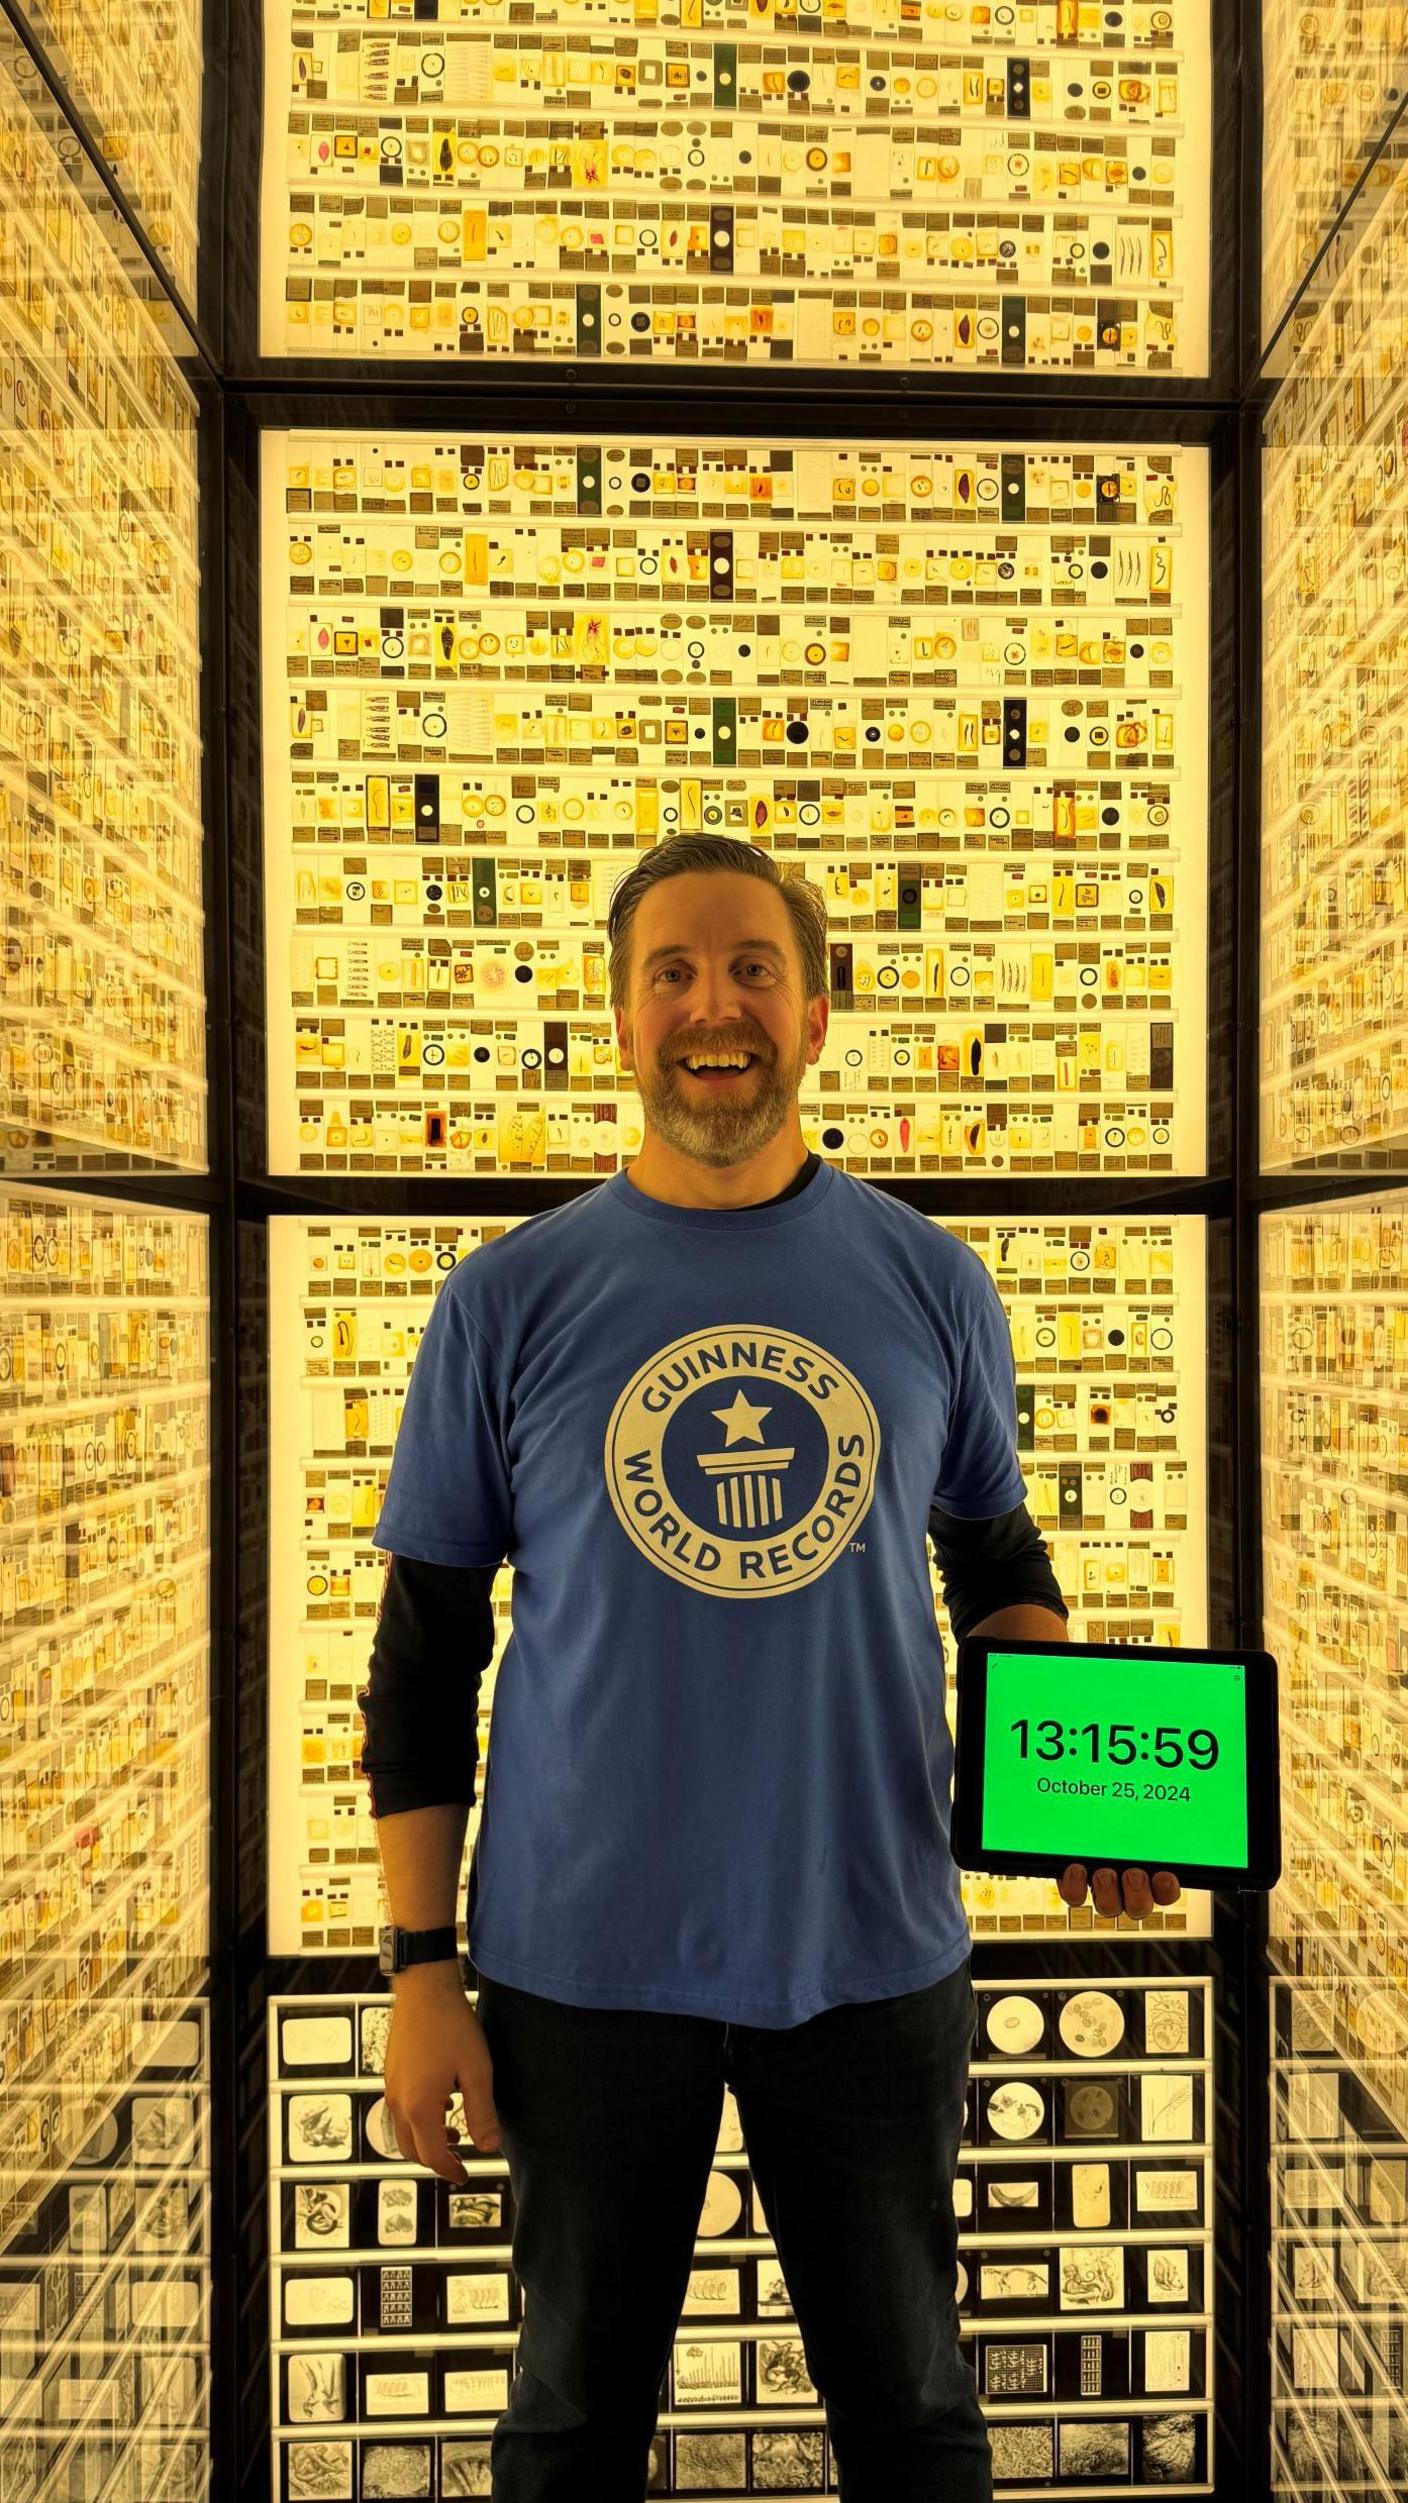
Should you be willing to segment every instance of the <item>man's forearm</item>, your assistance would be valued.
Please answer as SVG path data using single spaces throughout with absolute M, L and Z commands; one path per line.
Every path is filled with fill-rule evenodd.
M 1065 1616 L 1065 1601 L 1055 1577 L 1047 1547 L 1025 1503 L 1006 1514 L 985 1520 L 965 1520 L 931 1505 L 928 1524 L 929 1537 L 943 1574 L 943 1597 L 955 1641 L 962 1641 L 999 1609 L 1021 1607 Z
M 1061 1643 L 1069 1640 L 1067 1620 L 1051 1610 L 1029 1605 L 1019 1605 L 996 1611 L 969 1629 L 968 1639 L 1028 1641 L 1047 1643 Z
M 377 1817 L 375 1826 L 392 1923 L 401 1928 L 420 1930 L 452 1925 L 457 1923 L 459 1883 L 469 1811 L 466 1803 L 444 1803 Z

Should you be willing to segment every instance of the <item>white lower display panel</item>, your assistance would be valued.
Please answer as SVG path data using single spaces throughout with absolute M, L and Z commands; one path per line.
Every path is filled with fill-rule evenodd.
M 976 1984 L 979 2015 L 955 2194 L 962 2334 L 987 2417 L 1000 2493 L 1208 2494 L 1213 2478 L 1212 1984 L 1195 1974 L 1150 1980 L 1106 1975 L 1098 1989 L 1041 1979 Z M 270 2223 L 275 2499 L 489 2495 L 492 2428 L 509 2403 L 523 2306 L 511 2264 L 513 2197 L 506 2159 L 467 2152 L 468 2188 L 457 2189 L 400 2157 L 383 2094 L 391 2002 L 380 1996 L 274 1998 L 270 2007 Z M 749 2162 L 736 2102 L 728 2088 L 650 2458 L 650 2495 L 794 2496 L 836 2492 L 828 2431 Z

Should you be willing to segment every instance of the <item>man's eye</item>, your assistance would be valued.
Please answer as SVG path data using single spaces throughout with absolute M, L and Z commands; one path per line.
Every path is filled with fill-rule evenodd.
M 771 968 L 762 960 L 744 960 L 743 970 L 758 970 L 767 973 Z M 667 967 L 661 969 L 660 979 L 666 978 L 669 974 L 684 970 L 679 967 Z

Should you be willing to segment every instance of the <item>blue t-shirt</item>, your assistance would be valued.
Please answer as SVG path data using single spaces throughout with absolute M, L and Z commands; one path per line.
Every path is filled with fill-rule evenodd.
M 970 1945 L 948 1838 L 952 1760 L 926 1538 L 931 1503 L 963 1518 L 990 1519 L 1021 1504 L 1011 1339 L 1001 1301 L 979 1257 L 945 1230 L 859 1179 L 823 1164 L 795 1197 L 743 1211 L 699 1211 L 650 1199 L 623 1173 L 461 1260 L 440 1290 L 414 1365 L 375 1542 L 382 1550 L 445 1565 L 512 1564 L 512 1629 L 496 1682 L 477 1846 L 470 1956 L 487 1976 L 569 2004 L 681 2013 L 781 2029 L 832 2006 L 918 1990 L 956 1969 Z

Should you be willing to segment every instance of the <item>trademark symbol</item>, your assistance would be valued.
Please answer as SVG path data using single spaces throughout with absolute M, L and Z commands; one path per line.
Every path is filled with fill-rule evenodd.
M 849 1551 L 853 1553 L 865 1553 L 865 1541 L 851 1541 Z

